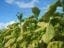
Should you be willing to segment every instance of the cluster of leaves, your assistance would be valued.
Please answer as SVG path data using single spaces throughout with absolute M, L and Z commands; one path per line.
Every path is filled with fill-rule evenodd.
M 49 11 L 45 14 L 47 16 L 42 17 L 45 19 L 40 20 L 42 19 L 38 19 L 40 11 L 39 8 L 36 7 L 32 8 L 33 15 L 25 20 L 22 19 L 22 14 L 21 14 L 17 16 L 19 21 L 19 23 L 15 23 L 11 25 L 8 26 L 8 28 L 2 31 L 0 31 L 0 48 L 64 48 L 64 18 L 63 14 L 58 13 L 54 13 L 56 9 L 56 8 L 58 5 L 58 3 L 56 3 L 50 7 Z M 53 11 L 52 9 L 53 7 Z M 49 18 L 46 18 L 47 17 Z

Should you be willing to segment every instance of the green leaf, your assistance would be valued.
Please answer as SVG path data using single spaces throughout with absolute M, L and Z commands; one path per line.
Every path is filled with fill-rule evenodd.
M 55 35 L 54 27 L 53 27 L 50 23 L 46 29 L 46 32 L 43 36 L 42 38 L 45 43 L 49 43 L 51 40 L 51 38 L 52 40 Z

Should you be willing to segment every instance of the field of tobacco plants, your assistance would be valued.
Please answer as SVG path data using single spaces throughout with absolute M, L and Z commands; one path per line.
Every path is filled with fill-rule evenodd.
M 58 5 L 59 7 L 59 2 L 55 2 L 57 3 L 51 5 L 49 8 L 49 9 L 43 16 L 42 15 L 40 19 L 39 16 L 41 10 L 37 7 L 33 7 L 32 10 L 33 15 L 25 19 L 21 18 L 23 17 L 23 15 L 21 12 L 18 16 L 17 14 L 18 22 L 15 23 L 11 25 L 8 25 L 7 28 L 0 30 L 0 48 L 64 48 L 64 14 L 63 13 L 55 12 L 57 7 Z

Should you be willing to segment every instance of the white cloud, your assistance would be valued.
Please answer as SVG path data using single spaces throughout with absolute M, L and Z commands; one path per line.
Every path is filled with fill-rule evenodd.
M 14 21 L 9 21 L 11 22 L 7 22 L 6 24 L 7 25 L 5 26 L 10 25 L 16 22 Z
M 7 26 L 12 24 L 16 22 L 14 21 L 9 21 L 11 22 L 4 23 L 0 23 L 0 29 L 5 28 L 7 28 Z
M 2 23 L 0 23 L 0 28 L 1 30 L 4 26 L 4 24 Z
M 11 4 L 16 0 L 5 0 L 6 3 Z
M 13 3 L 19 7 L 22 8 L 31 8 L 35 6 L 36 5 L 34 4 L 39 2 L 39 0 L 33 0 L 27 3 L 23 2 L 25 1 L 22 2 L 22 0 L 21 1 L 19 0 L 5 0 L 6 2 L 6 3 L 10 4 L 14 4 Z

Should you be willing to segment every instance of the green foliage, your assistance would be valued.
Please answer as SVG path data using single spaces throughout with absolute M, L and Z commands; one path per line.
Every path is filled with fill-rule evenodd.
M 53 16 L 57 8 L 58 5 L 59 7 L 59 1 L 55 2 L 54 4 L 50 5 L 49 9 L 48 10 L 44 15 L 44 16 L 41 17 L 44 18 L 40 20 L 47 22 L 48 22 L 51 16 Z
M 40 9 L 36 7 L 33 7 L 32 10 L 33 13 L 35 18 L 38 19 L 38 17 L 40 13 Z
M 1 30 L 0 35 L 0 48 L 3 48 L 3 34 Z
M 49 43 L 47 48 L 64 48 L 64 42 L 60 41 L 54 41 Z
M 17 17 L 18 20 L 21 26 L 21 23 L 23 20 L 22 16 L 23 18 L 23 14 L 18 12 Z
M 34 15 L 38 16 L 40 12 L 40 9 L 36 7 L 34 7 L 33 6 L 32 11 L 34 14 Z

